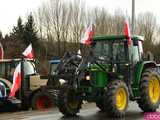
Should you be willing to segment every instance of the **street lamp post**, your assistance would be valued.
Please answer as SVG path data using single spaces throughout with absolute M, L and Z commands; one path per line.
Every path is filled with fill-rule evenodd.
M 134 34 L 134 29 L 135 17 L 135 0 L 132 0 L 132 22 L 131 29 L 131 33 Z

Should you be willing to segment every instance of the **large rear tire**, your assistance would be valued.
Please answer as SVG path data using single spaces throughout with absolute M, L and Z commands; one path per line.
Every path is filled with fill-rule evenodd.
M 36 92 L 32 98 L 31 104 L 32 108 L 32 109 L 37 110 L 46 110 L 54 107 L 54 101 L 50 94 L 45 92 L 39 91 L 37 93 Z
M 142 77 L 140 83 L 139 92 L 140 90 L 140 99 L 136 102 L 138 102 L 140 108 L 145 112 L 155 112 L 159 106 L 160 102 L 160 78 L 157 72 L 153 69 L 147 69 L 143 72 Z
M 129 97 L 128 90 L 126 85 L 123 81 L 119 80 L 114 80 L 109 83 L 107 88 L 105 92 L 104 100 L 104 104 L 105 110 L 109 116 L 114 117 L 119 117 L 117 118 L 124 117 L 126 110 L 128 106 Z
M 64 84 L 60 91 L 59 91 L 57 103 L 56 101 L 57 105 L 57 108 L 58 106 L 59 110 L 63 115 L 68 116 L 75 116 L 79 111 L 81 107 L 82 101 L 78 95 L 75 91 L 75 90 L 72 89 L 67 86 L 67 84 Z

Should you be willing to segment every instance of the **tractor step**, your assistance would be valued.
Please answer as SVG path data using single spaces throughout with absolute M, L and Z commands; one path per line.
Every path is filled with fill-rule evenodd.
M 19 99 L 13 98 L 8 98 L 9 101 L 13 104 L 21 104 L 21 101 Z

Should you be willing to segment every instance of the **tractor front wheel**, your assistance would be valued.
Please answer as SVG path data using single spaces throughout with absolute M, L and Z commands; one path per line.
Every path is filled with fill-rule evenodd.
M 68 87 L 67 84 L 64 84 L 59 93 L 57 102 L 56 102 L 60 112 L 64 115 L 67 116 L 72 116 L 76 115 L 79 111 L 81 107 L 82 101 L 83 100 L 80 100 L 79 96 L 75 91 L 75 90 Z
M 160 79 L 158 73 L 153 69 L 147 69 L 143 72 L 142 77 L 140 83 L 139 92 L 140 90 L 140 99 L 138 101 L 139 107 L 145 112 L 155 112 L 159 106 L 160 102 Z
M 129 97 L 128 90 L 126 85 L 123 81 L 119 80 L 114 80 L 109 83 L 107 88 L 105 92 L 104 100 L 104 104 L 105 110 L 109 116 L 110 115 L 112 117 L 123 117 L 125 114 L 126 110 L 128 106 Z
M 52 97 L 48 94 L 44 92 L 41 91 L 37 91 L 39 92 L 35 93 L 33 97 L 31 102 L 33 103 L 31 103 L 32 109 L 37 110 L 46 110 L 52 108 L 53 108 L 54 104 L 54 101 Z

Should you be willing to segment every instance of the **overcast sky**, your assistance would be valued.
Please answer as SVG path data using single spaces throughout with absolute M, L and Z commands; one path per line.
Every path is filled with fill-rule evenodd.
M 16 25 L 18 17 L 21 16 L 24 18 L 26 18 L 26 15 L 30 13 L 32 10 L 36 10 L 38 6 L 40 6 L 43 2 L 44 1 L 48 1 L 46 0 L 0 0 L 0 31 L 1 29 L 2 33 L 6 33 L 10 32 L 13 27 L 13 25 Z
M 10 32 L 13 27 L 13 25 L 16 25 L 17 20 L 20 15 L 23 18 L 25 18 L 28 13 L 37 9 L 38 7 L 39 6 L 45 2 L 50 1 L 48 0 L 0 0 L 0 29 L 3 33 L 7 33 Z M 125 14 L 127 12 L 130 16 L 131 14 L 131 6 L 132 0 L 85 0 L 87 5 L 91 7 L 93 6 L 104 7 L 110 11 L 108 12 L 114 13 L 114 10 L 120 8 L 122 9 Z M 135 9 L 137 14 L 141 12 L 145 12 L 149 11 L 154 13 L 153 14 L 157 17 L 157 19 L 160 24 L 160 1 L 158 0 L 135 0 L 136 4 L 136 8 Z

